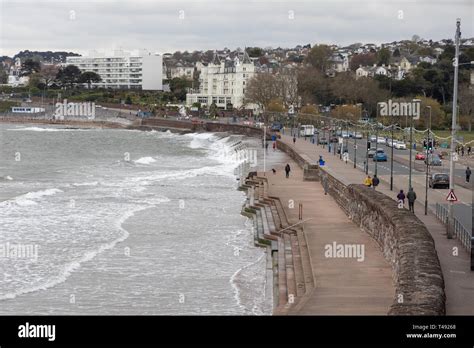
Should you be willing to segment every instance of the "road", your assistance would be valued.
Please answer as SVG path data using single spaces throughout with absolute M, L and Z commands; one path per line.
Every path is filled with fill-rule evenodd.
M 454 215 L 458 221 L 462 223 L 468 230 L 472 229 L 472 190 L 456 186 L 455 191 L 460 201 L 454 205 Z M 343 143 L 348 145 L 349 161 L 353 166 L 354 160 L 354 154 L 356 151 L 356 165 L 362 171 L 364 171 L 366 158 L 367 144 L 367 139 L 358 139 L 356 142 L 357 146 L 357 150 L 354 149 L 355 139 L 351 138 L 345 138 Z M 369 158 L 369 174 L 373 176 L 377 167 L 377 176 L 390 183 L 391 148 L 379 143 L 378 148 L 384 149 L 388 158 L 388 162 L 376 162 Z M 412 172 L 412 184 L 418 196 L 418 200 L 424 202 L 425 198 L 425 186 L 426 175 L 425 171 L 416 170 L 414 165 Z M 409 166 L 393 160 L 393 171 L 394 181 L 400 182 L 400 179 L 404 179 L 404 190 L 408 191 Z M 446 204 L 447 189 L 429 189 L 428 200 L 428 205 L 430 209 L 435 210 L 436 203 Z M 449 162 L 444 159 L 442 167 L 430 167 L 430 172 L 449 173 Z M 407 162 L 409 157 L 409 150 L 400 150 L 394 149 L 394 158 L 406 157 Z M 464 181 L 465 177 L 465 166 L 459 166 L 455 171 L 455 176 L 460 180 Z M 413 150 L 412 155 L 414 159 L 417 151 Z M 334 146 L 331 149 L 331 155 L 334 156 Z M 324 147 L 329 156 L 328 146 Z M 297 141 L 304 141 L 302 137 Z M 310 137 L 305 140 L 311 142 Z M 317 150 L 320 151 L 321 147 L 320 145 Z M 337 152 L 335 156 L 341 156 Z M 422 164 L 424 161 L 416 161 Z M 423 164 L 422 169 L 426 168 Z

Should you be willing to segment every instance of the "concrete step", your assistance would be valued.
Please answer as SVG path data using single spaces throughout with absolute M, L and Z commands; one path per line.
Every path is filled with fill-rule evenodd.
M 271 208 L 267 203 L 264 207 L 268 221 L 268 224 L 270 231 L 271 234 L 276 234 L 277 232 L 277 227 L 275 223 L 273 212 Z
M 281 230 L 283 227 L 280 216 L 278 210 L 274 201 L 272 200 L 270 207 L 271 209 L 277 231 Z
M 279 248 L 278 255 L 278 299 L 279 297 L 278 304 L 280 306 L 284 306 L 288 303 L 287 288 L 286 263 L 285 253 L 285 247 L 283 239 L 279 237 L 278 242 L 278 250 Z
M 292 248 L 290 235 L 286 234 L 283 234 L 283 240 L 285 255 L 286 278 L 287 284 L 287 302 L 291 304 L 295 302 L 297 294 L 297 288 L 294 269 Z
M 297 236 L 299 244 L 302 268 L 303 268 L 304 276 L 305 289 L 307 293 L 315 286 L 314 282 L 313 273 L 311 265 L 311 261 L 307 244 L 306 239 L 302 230 L 298 228 L 297 232 Z
M 297 235 L 293 234 L 294 235 L 290 235 L 291 244 L 292 248 L 292 253 L 294 270 L 296 286 L 296 296 L 299 298 L 304 295 L 306 291 L 305 288 L 305 280 L 304 269 L 303 269 L 299 243 Z
M 288 227 L 290 225 L 284 209 L 282 203 L 279 198 L 275 197 L 268 197 L 271 198 L 274 202 L 275 206 L 278 211 L 281 222 L 284 228 Z

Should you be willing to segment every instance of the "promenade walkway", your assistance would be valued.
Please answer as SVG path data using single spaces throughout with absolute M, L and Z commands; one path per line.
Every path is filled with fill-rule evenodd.
M 424 215 L 424 182 L 413 181 L 413 186 L 418 195 L 418 199 L 415 205 L 415 214 L 426 226 L 434 239 L 445 281 L 446 303 L 446 314 L 451 315 L 474 315 L 474 272 L 470 272 L 470 256 L 457 239 L 446 239 L 446 227 L 437 220 L 430 210 L 428 216 Z M 299 138 L 294 146 L 292 138 L 287 135 L 283 135 L 281 140 L 296 149 L 299 153 L 304 154 L 316 162 L 321 154 L 326 162 L 325 169 L 333 175 L 347 182 L 362 184 L 366 174 L 359 168 L 353 168 L 353 162 L 344 163 L 338 156 L 334 156 L 326 149 Z M 407 190 L 407 175 L 399 175 L 394 177 L 394 191 L 389 190 L 389 176 L 380 176 L 381 182 L 377 190 L 395 199 L 397 192 L 401 189 Z M 472 191 L 460 187 L 457 192 L 460 199 L 467 202 L 468 197 L 472 197 Z M 457 255 L 453 250 L 458 250 Z M 314 186 L 322 186 L 318 184 Z
M 315 286 L 311 294 L 304 297 L 288 314 L 301 315 L 309 314 L 326 315 L 386 315 L 395 297 L 395 289 L 393 285 L 391 266 L 384 258 L 377 243 L 350 220 L 330 195 L 325 195 L 320 183 L 303 181 L 303 172 L 294 161 L 288 160 L 292 169 L 290 178 L 285 178 L 284 163 L 275 167 L 277 174 L 267 173 L 269 195 L 279 196 L 291 224 L 298 223 L 299 203 L 303 204 L 303 220 L 312 219 L 304 223 L 304 232 L 306 237 Z M 341 244 L 355 244 L 364 246 L 363 260 L 359 261 L 355 258 L 343 258 L 325 257 L 326 245 Z

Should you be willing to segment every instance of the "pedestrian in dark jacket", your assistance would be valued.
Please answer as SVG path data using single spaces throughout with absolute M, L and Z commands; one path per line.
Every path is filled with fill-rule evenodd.
M 372 185 L 375 190 L 378 185 L 379 185 L 380 181 L 378 177 L 376 176 L 378 175 L 374 175 L 374 176 L 372 180 Z
M 295 145 L 296 141 L 296 136 L 293 136 L 293 142 Z
M 465 173 L 466 175 L 466 183 L 469 183 L 470 182 L 471 170 L 468 166 Z
M 403 206 L 405 202 L 405 198 L 406 198 L 404 193 L 403 190 L 400 190 L 399 195 L 398 193 L 397 198 L 399 202 L 402 201 Z
M 288 164 L 285 166 L 286 178 L 289 178 L 289 174 L 291 170 L 290 165 Z
M 407 197 L 409 205 L 409 210 L 414 213 L 414 204 L 417 197 L 415 192 L 414 191 L 412 187 L 410 187 L 408 194 L 407 192 Z

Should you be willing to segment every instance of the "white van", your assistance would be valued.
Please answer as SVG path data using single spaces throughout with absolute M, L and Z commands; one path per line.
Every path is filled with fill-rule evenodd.
M 315 129 L 313 125 L 301 125 L 299 129 L 299 134 L 301 137 L 305 137 L 314 136 L 314 133 Z

